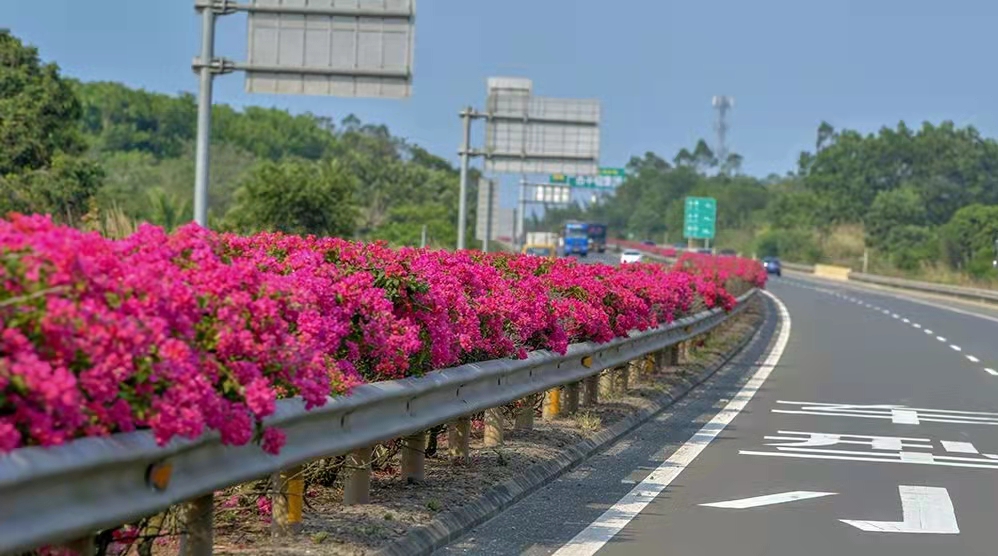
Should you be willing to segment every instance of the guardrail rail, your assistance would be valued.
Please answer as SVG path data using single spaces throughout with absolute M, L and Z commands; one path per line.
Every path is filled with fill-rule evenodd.
M 636 332 L 605 344 L 572 344 L 565 355 L 544 351 L 531 352 L 525 360 L 495 360 L 431 372 L 422 377 L 361 385 L 349 395 L 330 399 L 326 405 L 306 412 L 300 399 L 283 399 L 265 425 L 280 427 L 288 438 L 279 455 L 268 455 L 258 445 L 224 446 L 216 433 L 193 440 L 176 440 L 158 447 L 149 431 L 79 439 L 59 447 L 24 447 L 0 457 L 0 554 L 16 553 L 42 546 L 87 541 L 98 531 L 154 515 L 174 505 L 201 501 L 201 513 L 188 513 L 187 532 L 199 531 L 204 539 L 186 539 L 186 554 L 211 554 L 211 494 L 219 489 L 281 473 L 309 461 L 366 449 L 380 442 L 422 433 L 432 427 L 457 420 L 559 387 L 574 388 L 577 401 L 580 387 L 595 404 L 594 380 L 607 369 L 629 373 L 627 365 L 653 356 L 675 360 L 684 343 L 709 332 L 739 312 L 759 291 L 754 289 L 741 296 L 733 312 L 712 309 L 648 331 Z

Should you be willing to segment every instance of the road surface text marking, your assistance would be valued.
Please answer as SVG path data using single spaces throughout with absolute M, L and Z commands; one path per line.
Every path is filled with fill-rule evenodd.
M 567 543 L 554 552 L 552 556 L 592 556 L 617 534 L 676 479 L 744 408 L 762 386 L 777 365 L 789 340 L 791 325 L 790 315 L 785 305 L 771 293 L 763 291 L 777 305 L 780 324 L 779 334 L 772 349 L 759 369 L 725 408 L 718 413 L 688 441 L 671 455 L 667 460 L 626 495 Z
M 894 533 L 949 534 L 959 534 L 959 528 L 952 502 L 946 488 L 900 485 L 899 490 L 902 507 L 902 522 L 839 520 L 865 532 Z
M 838 493 L 827 492 L 805 491 L 792 491 L 788 492 L 714 503 L 700 504 L 701 506 L 717 508 L 736 509 L 745 509 L 791 502 L 835 495 Z

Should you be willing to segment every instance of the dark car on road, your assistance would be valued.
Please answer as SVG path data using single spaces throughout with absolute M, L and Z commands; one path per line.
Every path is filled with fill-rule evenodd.
M 781 264 L 779 259 L 775 257 L 765 257 L 762 261 L 765 268 L 768 274 L 774 274 L 781 278 L 782 270 Z

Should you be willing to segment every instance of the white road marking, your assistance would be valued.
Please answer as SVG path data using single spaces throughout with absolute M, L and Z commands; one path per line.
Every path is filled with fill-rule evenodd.
M 901 321 L 906 324 L 910 324 L 912 322 L 909 319 L 905 318 Z
M 838 493 L 827 492 L 805 491 L 792 491 L 781 493 L 715 503 L 700 504 L 700 506 L 731 509 L 745 509 L 809 499 L 835 495 Z
M 918 412 L 909 410 L 899 409 L 891 409 L 891 415 L 892 423 L 897 424 L 905 424 L 918 425 L 919 423 Z
M 936 339 L 941 342 L 946 342 L 947 340 L 946 338 L 941 336 L 937 336 Z
M 941 534 L 959 534 L 959 528 L 952 502 L 945 488 L 901 485 L 899 489 L 902 507 L 902 522 L 839 520 L 862 531 L 875 532 Z
M 990 368 L 985 368 L 985 371 L 994 376 L 998 376 L 998 371 L 995 370 Z
M 925 329 L 925 333 L 928 335 L 931 335 L 935 333 L 933 331 L 929 329 Z
M 954 345 L 949 346 L 955 351 L 959 352 L 963 350 L 962 349 L 960 346 Z
M 774 346 L 759 369 L 725 408 L 717 414 L 689 440 L 677 450 L 660 466 L 626 495 L 567 543 L 554 552 L 552 556 L 592 556 L 604 546 L 674 481 L 745 407 L 758 391 L 776 367 L 788 343 L 791 327 L 791 320 L 788 310 L 782 301 L 768 291 L 762 291 L 777 305 L 781 327 Z
M 941 440 L 940 442 L 945 450 L 952 453 L 975 454 L 979 453 L 975 446 L 972 443 L 959 441 L 953 441 Z
M 970 362 L 975 363 L 979 363 L 980 361 L 978 358 L 972 355 L 966 355 L 966 357 Z
M 923 326 L 917 323 L 914 323 L 913 326 L 917 329 L 921 329 L 922 327 Z
M 899 319 L 901 317 L 898 314 L 894 313 L 890 316 L 895 319 Z

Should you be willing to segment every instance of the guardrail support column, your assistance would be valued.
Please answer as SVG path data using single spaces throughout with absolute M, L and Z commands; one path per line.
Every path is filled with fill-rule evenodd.
M 301 528 L 304 490 L 304 476 L 303 467 L 299 466 L 273 474 L 271 478 L 273 491 L 272 500 L 272 510 L 271 533 L 274 537 L 288 536 L 298 532 Z
M 591 407 L 598 404 L 599 396 L 599 375 L 597 374 L 587 377 L 584 381 L 584 386 L 583 405 L 587 407 Z
M 423 482 L 425 478 L 425 455 L 427 440 L 427 431 L 421 431 L 405 438 L 402 451 L 401 464 L 401 471 L 403 480 L 408 484 L 419 484 Z
M 470 454 L 470 430 L 471 428 L 470 417 L 460 417 L 448 425 L 448 449 L 449 455 L 452 461 L 461 463 L 466 462 Z
M 562 411 L 562 415 L 571 415 L 576 413 L 579 408 L 580 384 L 578 381 L 565 386 L 564 391 L 565 402 Z
M 535 396 L 531 395 L 520 400 L 520 406 L 517 412 L 514 426 L 514 430 L 521 431 L 528 431 L 533 430 L 535 405 Z
M 678 345 L 667 347 L 664 353 L 665 353 L 665 359 L 664 364 L 671 367 L 678 366 L 679 362 L 679 350 Z
M 187 502 L 184 511 L 184 526 L 185 530 L 180 543 L 180 556 L 211 556 L 213 548 L 213 515 L 214 503 L 213 492 Z
M 614 378 L 613 369 L 606 369 L 599 374 L 599 397 L 605 400 L 612 398 L 614 394 Z
M 628 384 L 635 386 L 642 382 L 643 377 L 642 374 L 645 367 L 645 358 L 639 358 L 629 362 L 628 366 L 627 375 Z
M 484 446 L 489 447 L 499 446 L 503 444 L 504 418 L 502 408 L 490 408 L 485 410 L 484 415 Z
M 613 374 L 615 377 L 615 384 L 614 388 L 617 393 L 621 395 L 626 395 L 629 387 L 628 380 L 628 366 L 619 366 L 614 369 Z
M 371 459 L 373 447 L 367 446 L 356 450 L 347 455 L 344 467 L 346 474 L 344 482 L 343 505 L 353 505 L 366 504 L 370 502 Z
M 558 417 L 561 411 L 561 388 L 553 388 L 545 392 L 542 409 L 542 419 L 546 421 L 551 421 Z

